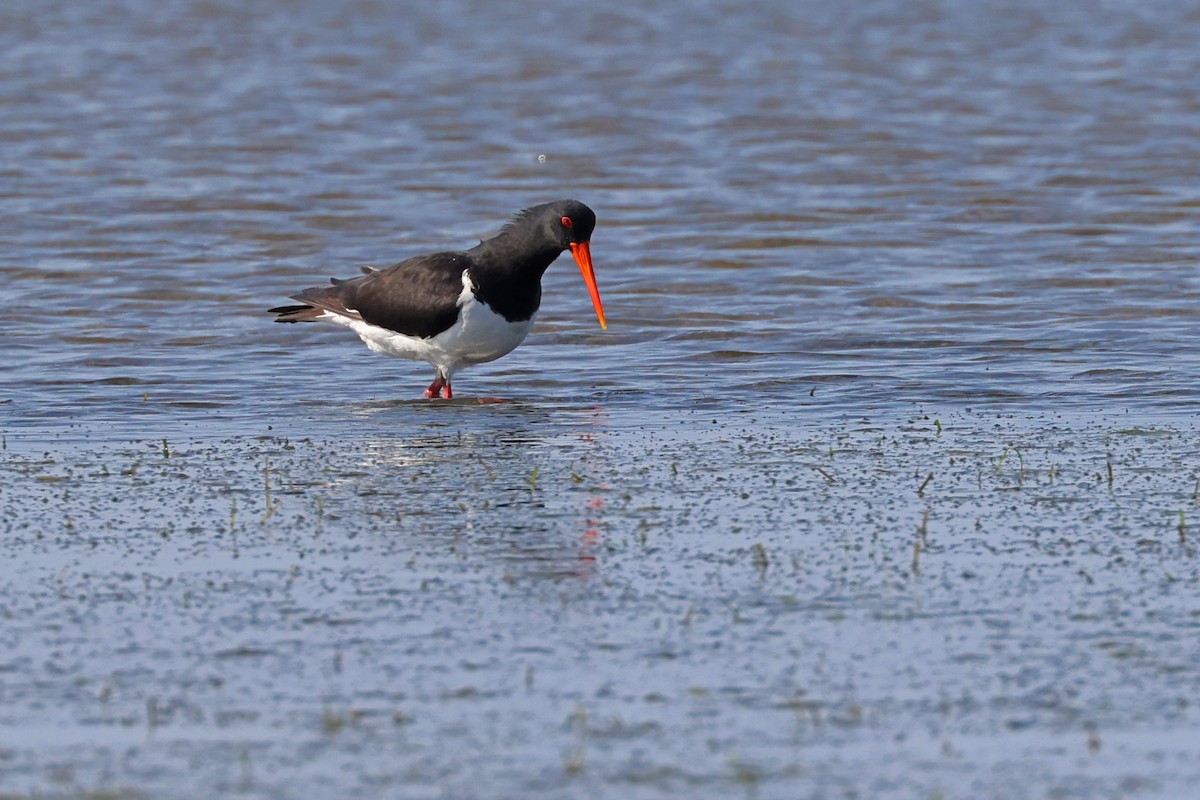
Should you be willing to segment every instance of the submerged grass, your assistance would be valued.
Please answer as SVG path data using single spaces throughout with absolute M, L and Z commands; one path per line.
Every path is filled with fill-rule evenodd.
M 159 441 L 99 449 L 59 447 L 31 466 L 29 456 L 0 450 L 0 552 L 14 566 L 0 603 L 12 610 L 7 680 L 27 685 L 37 707 L 15 695 L 8 712 L 17 726 L 61 705 L 76 731 L 114 719 L 144 720 L 154 739 L 125 754 L 131 763 L 174 774 L 184 762 L 164 741 L 179 741 L 208 758 L 221 738 L 262 737 L 259 765 L 288 757 L 298 740 L 309 743 L 311 762 L 300 767 L 336 786 L 363 786 L 378 773 L 378 748 L 387 748 L 400 772 L 505 775 L 489 742 L 501 741 L 551 786 L 631 785 L 622 776 L 653 773 L 674 796 L 740 786 L 749 795 L 780 790 L 797 742 L 854 762 L 879 741 L 921 728 L 948 734 L 1010 736 L 1010 721 L 1053 739 L 1063 716 L 1080 706 L 1102 708 L 1104 730 L 1133 731 L 1178 692 L 1166 675 L 1190 658 L 1178 636 L 1138 647 L 1091 648 L 1087 642 L 1129 642 L 1128 629 L 1115 624 L 1104 599 L 1120 591 L 1146 635 L 1190 625 L 1191 602 L 1179 589 L 1200 579 L 1194 558 L 1164 540 L 1164 508 L 1182 545 L 1188 538 L 1177 467 L 1193 453 L 1192 436 L 1137 438 L 1135 492 L 1105 479 L 1097 464 L 1135 464 L 1134 452 L 1089 429 L 997 430 L 948 423 L 940 440 L 925 426 L 856 421 L 830 431 L 725 425 L 708 432 L 645 431 L 553 439 L 532 468 L 528 449 L 462 434 L 389 432 L 355 440 L 174 442 L 169 468 L 143 455 Z M 1078 688 L 1071 697 L 1013 693 L 1013 683 L 1033 673 L 1058 675 Z M 73 662 L 40 648 L 59 635 L 90 654 Z M 714 754 L 737 752 L 747 770 L 739 780 L 732 764 L 695 770 Z M 245 525 L 237 513 L 261 494 L 267 526 Z M 143 464 L 133 475 L 102 477 L 103 462 Z M 13 750 L 19 767 L 37 771 L 47 756 Z M 1119 669 L 1139 669 L 1137 693 L 1125 693 Z M 811 466 L 835 440 L 838 468 Z M 237 698 L 238 708 L 212 716 L 213 698 Z M 421 746 L 433 736 L 453 744 L 455 754 Z M 994 766 L 987 755 L 964 756 L 974 769 Z M 84 763 L 99 766 L 99 749 L 83 746 Z M 1017 434 L 1040 447 L 999 446 Z M 1193 731 L 1187 708 L 1171 724 Z M 1042 752 L 1042 769 L 1069 768 Z M 791 707 L 846 709 L 818 716 Z M 314 714 L 311 697 L 335 698 Z M 700 731 L 723 730 L 711 748 Z

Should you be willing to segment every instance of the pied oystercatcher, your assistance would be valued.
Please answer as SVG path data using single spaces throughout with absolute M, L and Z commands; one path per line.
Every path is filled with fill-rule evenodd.
M 436 377 L 424 393 L 429 398 L 452 399 L 451 378 L 462 367 L 498 359 L 515 349 L 526 337 L 541 302 L 541 275 L 564 250 L 570 249 L 585 281 L 601 327 L 607 327 L 591 261 L 589 241 L 596 223 L 595 212 L 579 201 L 563 200 L 528 208 L 516 214 L 497 235 L 468 250 L 415 256 L 383 269 L 362 266 L 363 276 L 346 280 L 331 278 L 331 286 L 305 289 L 291 298 L 304 304 L 271 308 L 278 322 L 322 321 L 343 325 L 355 331 L 372 351 L 396 357 L 427 361 L 436 368 Z

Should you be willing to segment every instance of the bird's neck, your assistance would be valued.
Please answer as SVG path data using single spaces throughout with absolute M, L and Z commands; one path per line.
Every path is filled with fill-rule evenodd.
M 530 247 L 529 240 L 502 234 L 482 243 L 471 251 L 474 262 L 472 272 L 478 298 L 509 320 L 529 320 L 540 306 L 541 293 L 540 280 L 547 268 L 563 251 L 555 246 Z
M 477 261 L 485 265 L 488 270 L 507 280 L 539 282 L 546 269 L 555 261 L 562 251 L 560 247 L 552 243 L 531 247 L 529 240 L 513 232 L 507 232 L 483 242 L 473 251 L 473 255 L 478 255 Z

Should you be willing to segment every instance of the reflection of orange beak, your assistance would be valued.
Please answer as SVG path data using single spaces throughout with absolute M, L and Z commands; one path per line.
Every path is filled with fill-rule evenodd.
M 602 329 L 607 329 L 605 317 L 598 288 L 595 278 L 590 253 L 590 248 L 588 242 L 573 242 L 569 245 L 573 256 L 582 274 L 586 284 L 596 313 Z

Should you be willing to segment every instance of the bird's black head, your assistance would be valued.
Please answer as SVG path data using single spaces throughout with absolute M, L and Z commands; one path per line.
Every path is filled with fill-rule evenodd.
M 588 206 L 571 199 L 548 204 L 545 213 L 549 219 L 549 225 L 554 226 L 554 217 L 558 217 L 557 223 L 559 239 L 565 249 L 569 248 L 582 274 L 590 294 L 597 316 L 602 328 L 607 327 L 590 255 L 590 239 L 596 224 L 595 214 Z
M 528 208 L 521 212 L 506 226 L 506 230 L 525 229 L 533 235 L 555 243 L 561 251 L 568 249 L 571 245 L 588 243 L 596 225 L 596 215 L 587 205 L 575 200 L 560 200 Z
M 553 218 L 557 217 L 558 230 L 565 249 L 573 244 L 589 243 L 596 224 L 596 215 L 588 206 L 578 201 L 572 200 L 565 200 L 549 204 L 548 214 L 553 225 Z
M 569 249 L 585 281 L 601 326 L 607 327 L 590 255 L 590 240 L 596 224 L 596 216 L 589 207 L 576 200 L 561 200 L 528 208 L 515 215 L 496 237 L 484 242 L 472 252 L 481 251 L 474 273 L 476 277 L 487 271 L 506 273 L 510 282 L 514 273 L 533 285 L 536 290 L 532 312 L 537 310 L 536 298 L 540 296 L 540 280 L 547 267 L 565 250 Z

